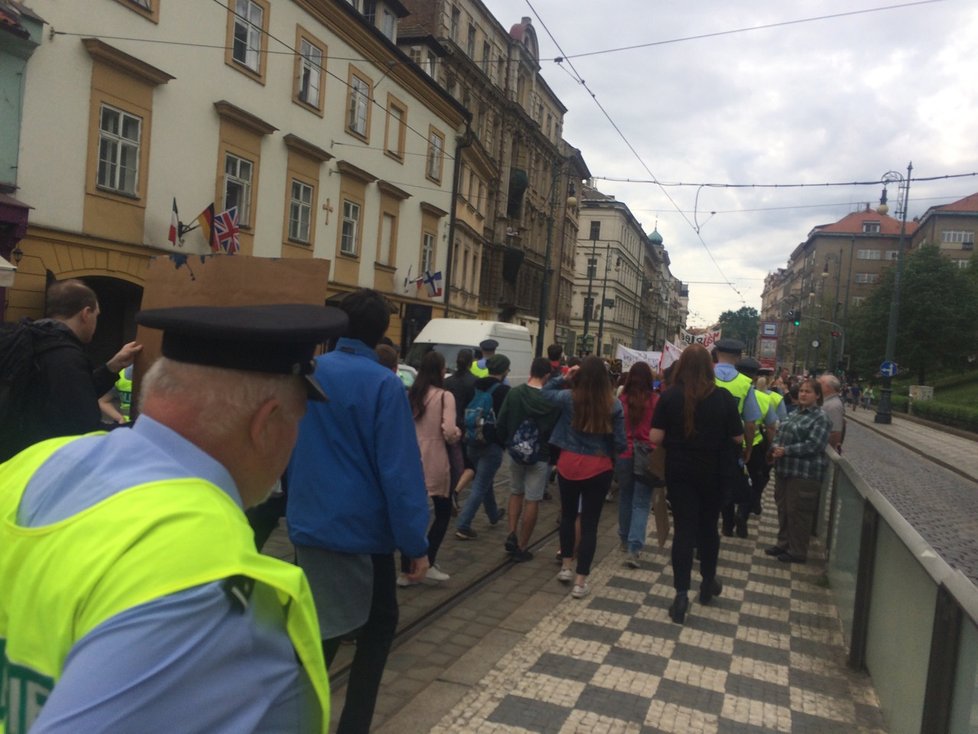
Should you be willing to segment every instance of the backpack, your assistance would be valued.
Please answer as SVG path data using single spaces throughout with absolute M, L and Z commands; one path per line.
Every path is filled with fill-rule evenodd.
M 534 418 L 526 417 L 517 427 L 507 445 L 508 452 L 514 461 L 520 464 L 527 465 L 534 464 L 542 460 L 542 444 L 539 428 Z
M 45 328 L 25 319 L 15 325 L 5 324 L 0 327 L 0 462 L 5 461 L 26 447 L 25 440 L 29 440 L 29 422 L 34 411 L 32 401 L 37 395 L 36 379 L 39 373 L 38 356 L 44 352 L 73 345 Z
M 495 439 L 495 433 L 496 417 L 493 406 L 492 394 L 501 383 L 496 382 L 488 391 L 477 389 L 474 396 L 465 409 L 464 420 L 464 436 L 466 443 L 476 446 L 486 446 Z

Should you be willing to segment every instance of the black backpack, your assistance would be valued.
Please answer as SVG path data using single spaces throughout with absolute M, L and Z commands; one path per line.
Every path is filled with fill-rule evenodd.
M 35 402 L 41 386 L 36 383 L 39 373 L 38 356 L 54 349 L 75 347 L 72 343 L 51 329 L 26 319 L 16 324 L 3 324 L 0 328 L 0 462 L 5 461 L 27 446 L 31 436 L 30 423 L 36 412 Z

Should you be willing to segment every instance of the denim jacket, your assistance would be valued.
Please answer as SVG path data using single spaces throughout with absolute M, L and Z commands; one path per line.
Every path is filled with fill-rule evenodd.
M 624 415 L 621 403 L 617 399 L 613 403 L 612 414 L 613 434 L 593 434 L 580 432 L 571 426 L 573 407 L 572 390 L 562 389 L 565 382 L 564 376 L 557 376 L 549 380 L 541 391 L 542 397 L 561 408 L 560 415 L 550 437 L 551 443 L 565 450 L 584 455 L 606 455 L 613 460 L 627 449 L 627 442 L 624 423 Z

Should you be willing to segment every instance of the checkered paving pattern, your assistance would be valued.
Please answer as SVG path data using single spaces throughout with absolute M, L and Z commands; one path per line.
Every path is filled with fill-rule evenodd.
M 536 732 L 550 734 L 584 733 L 766 732 L 885 732 L 877 698 L 868 676 L 848 670 L 838 617 L 828 589 L 821 584 L 824 567 L 814 547 L 808 565 L 786 565 L 762 553 L 775 540 L 776 521 L 762 517 L 758 535 L 749 539 L 723 538 L 718 576 L 723 582 L 723 594 L 707 606 L 696 603 L 697 573 L 685 625 L 673 624 L 666 613 L 674 595 L 668 549 L 650 549 L 640 570 L 624 568 L 621 555 L 613 552 L 592 571 L 590 596 L 577 601 L 568 595 L 434 728 L 435 732 Z

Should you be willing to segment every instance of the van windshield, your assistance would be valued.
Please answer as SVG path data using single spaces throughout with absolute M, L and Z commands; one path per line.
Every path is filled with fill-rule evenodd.
M 463 349 L 472 349 L 471 345 L 457 344 L 424 343 L 416 342 L 410 347 L 405 362 L 416 369 L 420 369 L 422 359 L 429 351 L 436 350 L 444 356 L 448 373 L 451 373 L 455 371 L 458 353 Z

